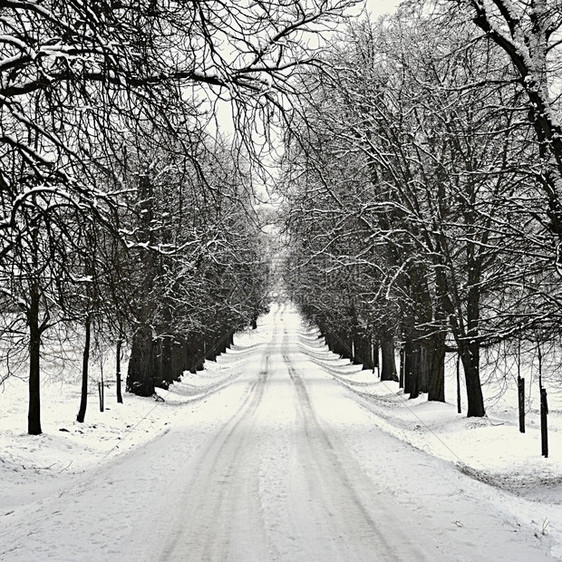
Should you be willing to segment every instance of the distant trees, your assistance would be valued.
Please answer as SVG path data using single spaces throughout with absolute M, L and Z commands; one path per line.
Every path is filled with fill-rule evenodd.
M 135 228 L 136 244 L 133 250 L 135 277 L 133 321 L 135 328 L 127 378 L 127 390 L 145 396 L 153 394 L 155 386 L 166 387 L 179 378 L 184 370 L 195 370 L 201 367 L 205 359 L 211 360 L 231 345 L 233 333 L 251 323 L 255 309 L 266 288 L 265 279 L 267 272 L 266 256 L 261 256 L 261 234 L 247 184 L 232 160 L 228 148 L 215 144 L 206 156 L 199 155 L 197 169 L 182 155 L 151 154 L 149 160 L 138 164 L 145 173 L 138 174 L 140 186 Z
M 6 323 L 12 333 L 17 319 L 25 324 L 30 358 L 29 434 L 41 434 L 39 385 L 41 340 L 44 332 L 56 323 L 83 323 L 86 334 L 94 329 L 119 342 L 128 337 L 132 342 L 129 389 L 144 395 L 151 394 L 154 384 L 169 384 L 185 366 L 211 358 L 225 338 L 260 311 L 265 280 L 251 205 L 252 195 L 241 188 L 251 184 L 241 171 L 242 160 L 259 161 L 252 153 L 252 141 L 265 130 L 273 116 L 289 110 L 294 70 L 317 60 L 306 38 L 332 26 L 351 1 L 292 0 L 281 4 L 273 2 L 201 2 L 179 3 L 79 1 L 67 3 L 50 0 L 41 3 L 9 0 L 3 4 L 0 31 L 0 299 L 12 316 Z M 218 147 L 212 137 L 220 126 L 217 108 L 228 108 L 236 128 L 229 144 Z M 87 386 L 88 342 L 84 347 L 84 389 Z M 77 419 L 85 418 L 85 393 Z M 244 279 L 257 280 L 246 293 Z
M 519 337 L 558 316 L 559 290 L 542 303 L 542 313 L 531 313 L 525 301 L 541 299 L 527 281 L 530 276 L 547 282 L 554 275 L 554 260 L 548 258 L 545 195 L 533 169 L 541 145 L 534 142 L 522 93 L 511 67 L 495 46 L 483 40 L 460 18 L 449 17 L 446 25 L 412 6 L 392 19 L 350 28 L 329 57 L 329 71 L 308 74 L 302 80 L 312 94 L 303 106 L 300 131 L 287 138 L 286 178 L 289 206 L 288 228 L 296 241 L 290 261 L 292 287 L 306 315 L 319 325 L 332 349 L 344 356 L 353 356 L 344 342 L 357 323 L 367 327 L 372 339 L 381 342 L 383 362 L 394 364 L 393 346 L 400 341 L 404 390 L 414 397 L 425 391 L 432 400 L 444 400 L 444 361 L 447 348 L 458 351 L 466 378 L 469 417 L 485 415 L 480 378 L 480 349 L 506 338 Z M 349 293 L 337 280 L 305 272 L 309 263 L 322 259 L 349 273 L 353 280 Z M 338 318 L 348 332 L 337 334 L 328 318 Z M 336 290 L 342 299 L 336 309 L 328 297 Z M 310 299 L 309 284 L 316 284 L 316 297 Z

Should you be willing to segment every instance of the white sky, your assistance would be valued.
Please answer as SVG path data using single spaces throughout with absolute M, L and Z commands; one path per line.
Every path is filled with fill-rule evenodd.
M 373 17 L 378 17 L 378 16 L 394 12 L 401 0 L 366 0 L 365 4 L 367 8 L 371 13 Z
M 373 19 L 375 19 L 382 15 L 391 14 L 395 11 L 402 0 L 364 0 L 364 6 L 371 15 Z M 233 129 L 231 111 L 229 104 L 219 102 L 218 106 L 221 117 L 221 124 L 220 129 L 226 134 L 230 134 Z M 358 8 L 362 8 L 360 4 Z

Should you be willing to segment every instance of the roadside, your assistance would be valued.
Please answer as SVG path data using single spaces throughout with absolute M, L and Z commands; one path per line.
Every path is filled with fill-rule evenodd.
M 371 395 L 350 391 L 345 380 L 359 375 L 326 351 L 313 333 L 304 328 L 296 311 L 288 306 L 264 318 L 261 330 L 247 335 L 247 346 L 237 341 L 234 351 L 223 356 L 214 376 L 203 371 L 196 381 L 187 379 L 152 410 L 170 412 L 159 436 L 142 446 L 130 446 L 128 454 L 110 453 L 79 474 L 68 468 L 44 483 L 66 483 L 65 489 L 4 513 L 0 540 L 6 560 L 80 560 L 235 559 L 250 562 L 268 560 L 371 560 L 374 552 L 389 560 L 529 560 L 551 560 L 562 555 L 562 508 L 530 502 L 462 475 L 450 462 L 416 449 L 376 426 L 385 420 L 372 409 L 382 407 Z M 363 390 L 373 384 L 372 379 L 363 381 Z
M 380 382 L 375 374 L 338 358 L 327 350 L 317 333 L 312 331 L 301 336 L 301 345 L 313 361 L 327 371 L 341 384 L 350 389 L 360 397 L 362 406 L 376 414 L 377 426 L 396 437 L 422 450 L 456 464 L 461 471 L 482 481 L 528 499 L 557 505 L 562 504 L 562 420 L 558 408 L 552 406 L 549 418 L 549 458 L 545 459 L 541 454 L 539 413 L 535 411 L 527 412 L 526 433 L 520 434 L 516 410 L 508 407 L 509 400 L 516 405 L 512 390 L 506 388 L 502 401 L 496 401 L 495 407 L 488 407 L 488 415 L 484 418 L 467 418 L 465 413 L 458 414 L 451 395 L 447 403 L 428 402 L 425 394 L 411 401 L 394 382 Z M 447 382 L 449 394 L 457 387 L 451 376 Z M 483 388 L 489 394 L 497 391 L 489 385 Z
M 10 513 L 17 507 L 52 496 L 68 487 L 70 480 L 97 467 L 115 457 L 130 452 L 164 434 L 183 416 L 190 414 L 193 409 L 202 407 L 209 395 L 225 387 L 240 374 L 246 351 L 262 344 L 265 336 L 257 331 L 249 330 L 236 336 L 235 351 L 229 350 L 214 362 L 207 362 L 205 370 L 196 374 L 186 373 L 181 382 L 172 385 L 168 391 L 157 389 L 157 397 L 147 399 L 128 394 L 124 395 L 125 404 L 117 404 L 113 384 L 106 390 L 105 411 L 100 413 L 97 394 L 91 390 L 85 423 L 81 424 L 75 421 L 79 403 L 78 363 L 67 361 L 65 379 L 59 373 L 47 372 L 42 387 L 42 415 L 43 435 L 30 436 L 25 432 L 27 411 L 27 386 L 23 379 L 14 377 L 8 378 L 0 392 L 0 479 L 2 486 L 0 497 L 0 516 Z M 113 369 L 112 357 L 107 357 L 103 368 L 107 374 Z

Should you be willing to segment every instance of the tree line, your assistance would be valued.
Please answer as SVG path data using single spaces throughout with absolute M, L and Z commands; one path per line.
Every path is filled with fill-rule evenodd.
M 0 303 L 2 314 L 1 342 L 8 367 L 21 346 L 27 350 L 29 377 L 28 433 L 41 434 L 41 354 L 46 335 L 60 327 L 79 326 L 83 361 L 82 397 L 77 419 L 83 421 L 86 413 L 90 349 L 93 332 L 116 345 L 131 347 L 126 384 L 129 391 L 144 396 L 152 395 L 156 386 L 167 387 L 186 370 L 196 370 L 231 344 L 234 332 L 254 322 L 263 309 L 268 274 L 260 225 L 254 206 L 252 182 L 262 146 L 254 142 L 275 121 L 290 111 L 293 92 L 292 77 L 299 68 L 315 63 L 317 56 L 308 46 L 308 38 L 333 25 L 351 1 L 336 0 L 249 1 L 244 3 L 216 1 L 162 2 L 151 0 L 6 1 L 2 3 L 0 73 Z M 232 132 L 223 122 L 232 121 Z
M 559 142 L 560 31 L 562 18 L 555 2 L 447 1 L 406 1 L 394 16 L 348 27 L 333 44 L 323 66 L 301 73 L 301 89 L 311 94 L 302 102 L 295 127 L 286 136 L 281 188 L 286 196 L 286 225 L 292 241 L 287 270 L 288 287 L 307 318 L 318 325 L 332 351 L 370 368 L 380 365 L 381 380 L 399 380 L 412 399 L 425 392 L 430 400 L 444 401 L 446 352 L 457 352 L 465 374 L 468 416 L 485 416 L 481 377 L 482 350 L 501 343 L 556 341 L 560 335 L 560 257 L 561 149 Z M 400 373 L 396 369 L 395 354 L 400 351 Z

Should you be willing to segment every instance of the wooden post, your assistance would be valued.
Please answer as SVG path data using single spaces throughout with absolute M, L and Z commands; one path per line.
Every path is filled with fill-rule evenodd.
M 118 338 L 116 345 L 116 383 L 117 403 L 123 403 L 122 391 L 121 372 L 121 354 L 122 340 Z
M 103 359 L 103 355 L 100 358 L 100 381 L 98 382 L 99 404 L 100 412 L 104 412 L 105 407 L 104 400 L 104 382 Z
M 405 368 L 405 353 L 404 344 L 402 343 L 400 347 L 400 365 L 399 384 L 399 388 L 404 388 Z
M 525 433 L 525 379 L 518 374 L 518 397 L 519 419 L 519 430 L 521 433 Z
M 547 418 L 548 412 L 547 393 L 546 389 L 542 385 L 542 377 L 543 376 L 539 375 L 540 397 L 540 407 L 541 429 L 541 447 L 542 455 L 547 459 L 549 455 L 548 446 L 548 437 Z
M 377 371 L 378 378 L 380 378 L 380 367 L 379 346 L 379 342 L 376 337 L 372 337 L 372 349 L 373 369 L 373 373 Z
M 525 379 L 521 377 L 521 340 L 519 337 L 518 342 L 517 365 L 518 395 L 519 423 L 519 429 L 521 433 L 525 433 L 525 405 L 524 401 L 525 395 Z

